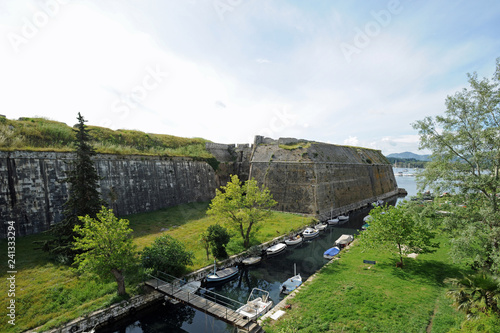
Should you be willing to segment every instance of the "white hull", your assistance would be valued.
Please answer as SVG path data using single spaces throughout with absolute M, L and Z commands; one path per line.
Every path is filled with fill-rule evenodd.
M 276 244 L 267 249 L 266 250 L 267 255 L 274 255 L 282 252 L 286 249 L 287 245 L 283 243 L 280 243 Z
M 302 234 L 304 238 L 304 239 L 308 239 L 313 238 L 319 235 L 319 231 L 315 229 L 311 228 L 306 228 Z
M 296 236 L 296 237 L 289 239 L 287 239 L 284 241 L 288 246 L 295 245 L 299 244 L 303 242 L 303 238 L 299 235 Z

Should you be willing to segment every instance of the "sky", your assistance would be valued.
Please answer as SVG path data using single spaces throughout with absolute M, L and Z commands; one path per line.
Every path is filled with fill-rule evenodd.
M 479 77 L 493 77 L 496 58 L 500 57 L 500 1 L 401 1 L 201 0 L 1 0 L 0 9 L 0 113 L 11 119 L 38 116 L 74 125 L 79 111 L 90 125 L 188 137 L 200 137 L 218 143 L 252 143 L 256 134 L 273 138 L 290 137 L 335 144 L 359 146 L 381 150 L 384 155 L 408 151 L 423 154 L 429 151 L 418 150 L 419 135 L 411 124 L 426 117 L 445 114 L 445 99 L 467 86 L 467 73 L 477 73 Z

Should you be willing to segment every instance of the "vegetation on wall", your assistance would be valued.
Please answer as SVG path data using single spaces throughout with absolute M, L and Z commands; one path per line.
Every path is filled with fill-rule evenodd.
M 108 128 L 93 126 L 87 126 L 93 137 L 92 144 L 98 153 L 121 154 L 128 155 L 133 154 L 171 156 L 185 156 L 206 159 L 213 159 L 213 155 L 205 149 L 205 143 L 209 141 L 201 138 L 184 138 L 170 135 L 152 134 L 139 131 L 119 129 L 115 131 Z M 74 137 L 72 128 L 64 123 L 50 120 L 40 117 L 29 118 L 24 117 L 14 121 L 0 116 L 0 150 L 7 151 L 19 150 L 50 151 L 68 152 L 73 151 L 73 145 Z M 216 167 L 212 160 L 211 165 Z

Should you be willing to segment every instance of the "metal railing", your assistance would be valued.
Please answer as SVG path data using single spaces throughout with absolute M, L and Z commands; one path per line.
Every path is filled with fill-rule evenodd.
M 229 322 L 235 323 L 238 319 L 246 321 L 244 327 L 253 320 L 240 314 L 236 317 L 234 316 L 236 310 L 245 305 L 245 304 L 210 290 L 200 287 L 195 293 L 187 292 L 184 294 L 186 298 L 181 298 L 180 295 L 176 296 L 176 294 L 182 291 L 182 287 L 188 283 L 188 282 L 163 272 L 158 272 L 154 275 L 148 274 L 155 281 L 154 285 L 155 289 L 161 288 L 166 294 L 178 299 L 186 302 L 199 309 L 212 314 Z M 213 302 L 223 306 L 223 312 L 211 310 L 208 309 L 213 306 Z

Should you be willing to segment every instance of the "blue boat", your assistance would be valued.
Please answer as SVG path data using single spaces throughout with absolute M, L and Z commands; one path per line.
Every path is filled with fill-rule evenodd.
M 324 258 L 329 260 L 333 258 L 335 256 L 340 252 L 340 248 L 336 246 L 325 251 L 323 255 Z

